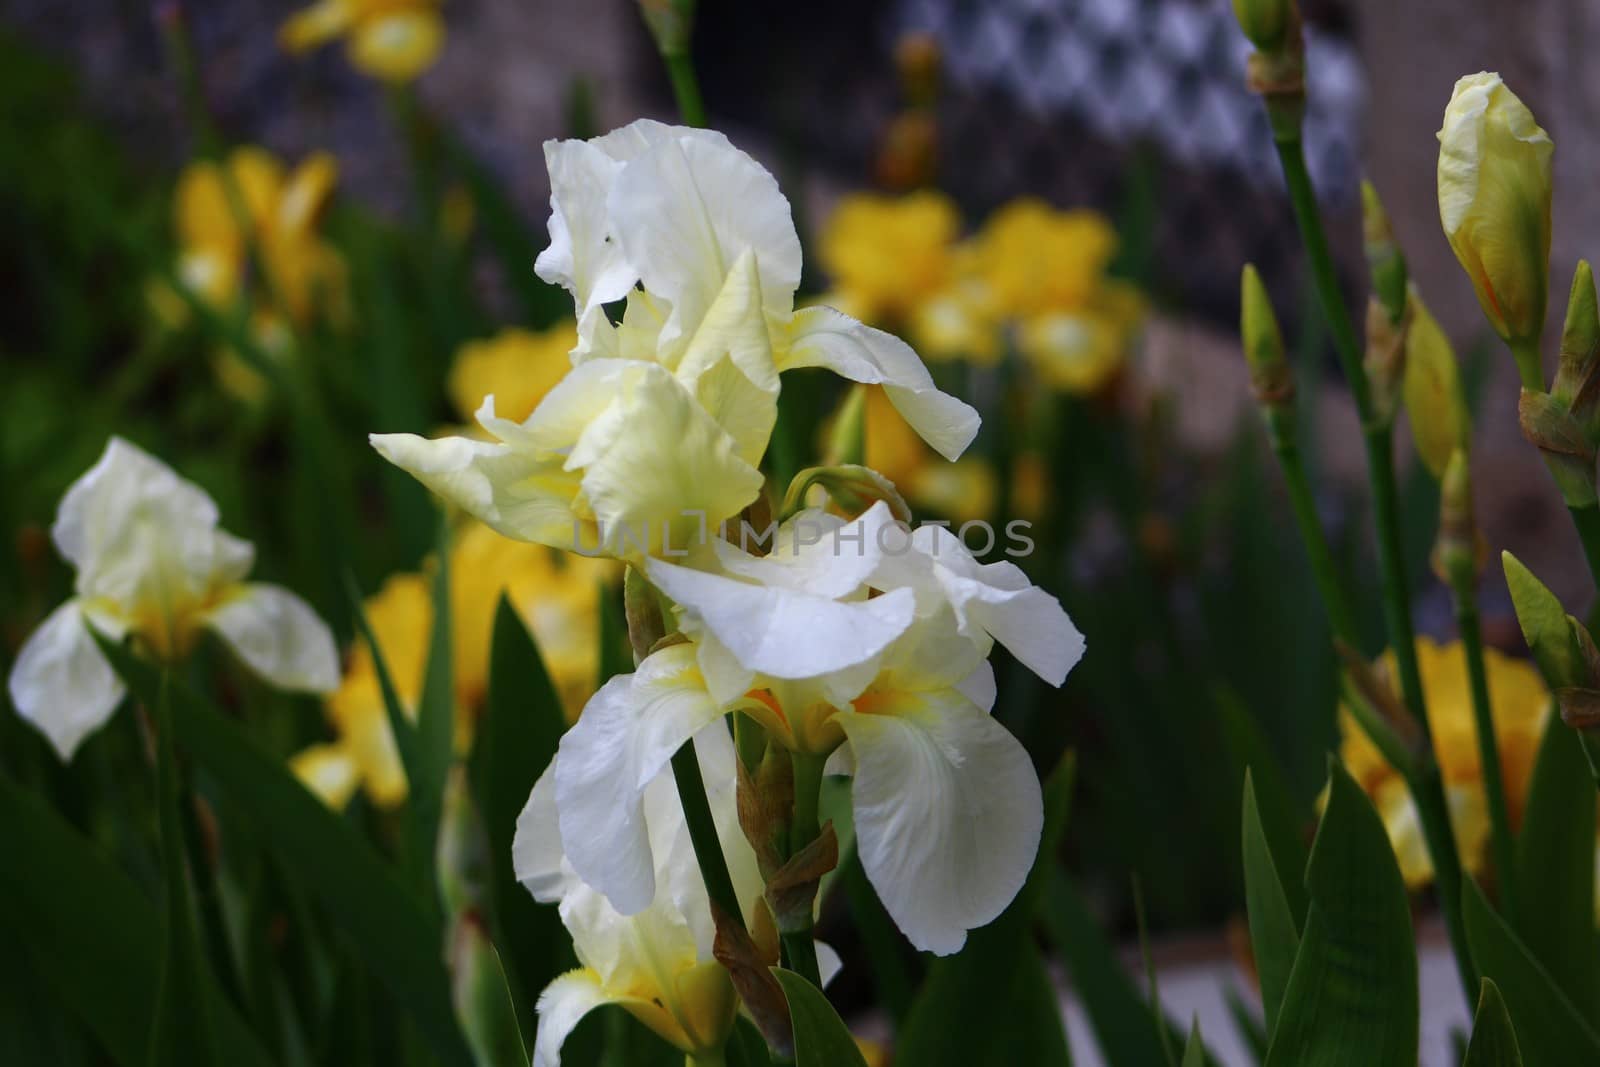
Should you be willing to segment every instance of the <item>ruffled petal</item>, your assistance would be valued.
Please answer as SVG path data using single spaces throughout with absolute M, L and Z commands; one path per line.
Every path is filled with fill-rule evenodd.
M 819 306 L 796 311 L 787 329 L 787 348 L 779 357 L 780 370 L 804 367 L 823 367 L 855 382 L 882 385 L 893 406 L 928 444 L 949 460 L 957 460 L 976 435 L 981 421 L 977 412 L 968 404 L 939 390 L 917 353 L 897 337 L 865 325 L 833 309 Z
M 585 1015 L 596 1008 L 619 1001 L 606 992 L 594 972 L 587 969 L 578 969 L 557 977 L 541 992 L 536 1005 L 538 1018 L 532 1067 L 560 1067 L 560 1048 Z
M 856 762 L 852 793 L 857 841 L 864 868 L 893 920 L 917 948 L 945 956 L 962 948 L 968 931 L 992 922 L 1018 893 L 1035 859 L 1043 820 L 1041 790 L 1031 762 L 1023 747 L 994 719 L 953 690 L 930 693 L 874 695 L 870 713 L 848 712 L 834 716 L 849 740 Z
M 555 769 L 555 797 L 562 845 L 572 867 L 583 880 L 605 895 L 619 912 L 631 916 L 650 906 L 656 891 L 655 868 L 645 810 L 645 792 L 679 747 L 703 728 L 721 719 L 723 712 L 706 691 L 690 644 L 665 648 L 644 659 L 634 674 L 612 678 L 588 703 L 575 726 L 561 739 Z
M 282 689 L 328 694 L 340 687 L 338 650 L 331 630 L 306 601 L 283 587 L 260 582 L 241 585 L 208 615 L 207 623 L 253 672 Z
M 913 622 L 914 598 L 909 590 L 900 590 L 867 600 L 844 602 L 783 588 L 758 585 L 653 559 L 646 567 L 651 580 L 686 611 L 685 625 L 704 628 L 720 642 L 745 669 L 781 679 L 798 680 L 811 679 L 861 665 L 875 658 Z
M 118 706 L 126 689 L 92 638 L 82 606 L 77 600 L 69 600 L 52 612 L 22 646 L 8 678 L 10 700 L 21 716 L 44 734 L 63 760 L 69 760 L 85 736 L 100 727 Z M 95 622 L 108 636 L 121 638 L 123 629 L 112 620 L 96 617 Z
M 624 164 L 593 144 L 579 140 L 551 140 L 544 143 L 544 155 L 551 184 L 549 233 L 550 242 L 535 261 L 535 271 L 542 280 L 564 287 L 572 294 L 579 324 L 589 322 L 604 304 L 617 300 L 629 292 L 637 277 L 616 240 L 612 240 L 606 210 L 607 194 Z
M 770 172 L 724 139 L 713 139 L 674 129 L 672 137 L 659 141 L 627 164 L 610 190 L 606 206 L 614 232 L 647 291 L 669 301 L 673 308 L 661 335 L 661 343 L 670 348 L 693 335 L 741 254 L 752 252 L 766 309 L 787 315 L 800 280 L 801 250 L 787 201 Z
M 512 848 L 514 874 L 518 881 L 541 903 L 557 903 L 579 882 L 567 863 L 562 847 L 556 804 L 555 765 L 553 761 L 540 776 L 517 820 Z

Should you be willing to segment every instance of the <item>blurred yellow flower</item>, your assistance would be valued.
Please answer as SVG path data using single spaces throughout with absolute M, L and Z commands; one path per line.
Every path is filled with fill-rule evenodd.
M 444 23 L 438 11 L 440 0 L 320 0 L 290 17 L 279 30 L 280 45 L 293 54 L 303 53 L 343 36 L 349 59 L 353 65 L 368 75 L 389 82 L 408 82 L 423 73 L 438 57 L 444 42 Z
M 1458 641 L 1443 646 L 1419 637 L 1416 648 L 1424 689 L 1428 697 L 1428 717 L 1463 864 L 1474 875 L 1481 872 L 1487 860 L 1488 818 L 1464 650 Z M 1499 755 L 1511 822 L 1519 825 L 1535 758 L 1549 712 L 1549 696 L 1536 670 L 1528 663 L 1486 648 L 1485 659 Z M 1346 709 L 1340 708 L 1341 757 L 1347 769 L 1373 800 L 1384 822 L 1408 887 L 1419 888 L 1432 880 L 1433 872 L 1412 801 L 1403 781 L 1385 761 Z M 1395 668 L 1392 653 L 1385 652 L 1379 667 L 1392 677 Z
M 570 353 L 577 343 L 576 324 L 570 321 L 539 332 L 509 327 L 491 338 L 467 342 L 458 350 L 449 376 L 448 389 L 455 412 L 464 421 L 471 421 L 487 395 L 495 396 L 497 416 L 518 422 L 525 420 L 537 405 L 572 367 Z
M 842 198 L 824 228 L 818 244 L 823 265 L 846 300 L 867 322 L 901 322 L 926 300 L 941 292 L 952 279 L 952 247 L 961 227 L 960 215 L 950 198 L 934 191 L 924 191 L 897 198 L 859 192 Z
M 1016 323 L 1016 345 L 1047 384 L 1064 391 L 1082 394 L 1096 393 L 1111 381 L 1124 362 L 1144 313 L 1144 299 L 1133 286 L 1106 277 L 1106 270 L 1117 248 L 1117 237 L 1108 220 L 1091 210 L 1059 211 L 1036 199 L 1019 199 L 997 210 L 974 240 L 974 269 L 989 292 L 994 314 Z
M 236 315 L 242 300 L 250 300 L 249 328 L 257 345 L 269 356 L 280 357 L 288 351 L 294 330 L 308 324 L 320 309 L 336 319 L 348 314 L 345 265 L 338 251 L 318 234 L 317 224 L 338 179 L 338 163 L 328 152 L 314 152 L 291 171 L 262 147 L 246 146 L 236 149 L 222 165 L 209 161 L 194 162 L 181 173 L 174 193 L 173 222 L 180 253 L 175 268 L 179 284 L 220 315 Z M 253 399 L 263 388 L 259 375 L 231 352 L 220 355 L 217 370 L 225 386 L 245 399 Z M 187 304 L 164 280 L 150 287 L 150 301 L 157 318 L 171 328 L 187 321 Z M 259 271 L 259 288 L 251 289 L 252 270 Z M 259 265 L 248 262 L 252 252 L 260 257 Z
M 456 700 L 456 746 L 463 751 L 470 746 L 476 719 L 486 696 L 494 615 L 503 591 L 532 633 L 570 722 L 594 690 L 599 666 L 599 606 L 603 588 L 617 579 L 616 565 L 610 561 L 560 553 L 545 547 L 506 539 L 474 521 L 462 528 L 450 552 L 452 666 Z M 337 740 L 306 749 L 293 759 L 294 771 L 332 806 L 343 806 L 359 785 L 380 808 L 396 805 L 405 797 L 406 782 L 388 722 L 370 648 L 360 641 L 353 650 L 341 687 L 329 698 L 326 710 Z M 394 574 L 364 607 L 399 698 L 412 716 L 423 687 L 432 621 L 431 577 L 421 573 Z

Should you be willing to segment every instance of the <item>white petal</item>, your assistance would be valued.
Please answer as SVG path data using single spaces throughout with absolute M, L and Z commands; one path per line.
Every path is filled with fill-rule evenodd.
M 614 677 L 588 702 L 577 724 L 562 737 L 555 765 L 556 804 L 563 847 L 574 870 L 624 914 L 636 914 L 650 905 L 655 895 L 655 874 L 644 802 L 646 789 L 683 743 L 724 714 L 704 689 L 691 645 L 678 645 L 657 651 L 641 663 L 634 674 Z
M 857 762 L 852 792 L 857 841 L 864 868 L 891 917 L 916 948 L 945 956 L 961 949 L 968 931 L 994 920 L 1019 891 L 1035 858 L 1043 820 L 1041 790 L 1031 762 L 1023 748 L 998 722 L 952 690 L 925 694 L 895 694 L 876 705 L 874 714 L 840 713 L 835 716 L 848 738 Z
M 68 600 L 49 615 L 21 648 L 8 679 L 9 698 L 21 716 L 43 732 L 63 760 L 69 760 L 84 737 L 106 721 L 123 698 L 125 688 L 91 636 L 79 601 Z M 110 637 L 120 637 L 124 630 L 114 625 L 100 627 Z M 95 619 L 97 625 L 111 620 Z
M 561 1046 L 585 1015 L 596 1008 L 616 1001 L 601 986 L 597 976 L 586 968 L 560 975 L 540 993 L 536 1007 L 538 1018 L 532 1066 L 537 1067 L 559 1067 Z
M 985 659 L 964 679 L 956 685 L 957 690 L 985 712 L 992 712 L 997 696 L 997 685 L 995 673 L 991 662 Z
M 637 280 L 618 243 L 610 238 L 606 207 L 607 193 L 624 164 L 595 146 L 579 140 L 550 140 L 543 145 L 551 186 L 550 243 L 536 259 L 535 271 L 544 281 L 563 286 L 573 295 L 577 317 L 582 320 L 602 304 L 622 298 Z
M 668 347 L 692 335 L 718 294 L 736 261 L 745 251 L 753 252 L 766 308 L 787 315 L 800 279 L 801 253 L 788 202 L 770 173 L 731 144 L 702 137 L 674 136 L 655 144 L 625 166 L 609 193 L 608 210 L 614 232 L 646 290 L 671 302 L 672 313 L 660 339 Z
M 337 645 L 327 625 L 306 601 L 281 586 L 259 583 L 241 585 L 208 615 L 207 623 L 256 674 L 283 689 L 328 694 L 339 687 L 340 677 Z
M 828 943 L 818 940 L 815 945 L 820 977 L 823 987 L 827 987 L 832 981 L 843 969 L 843 961 L 837 951 Z
M 524 807 L 517 819 L 512 848 L 514 873 L 518 881 L 541 903 L 557 903 L 577 882 L 562 849 L 555 799 L 555 764 L 553 760 L 536 782 Z
M 765 585 L 810 593 L 818 597 L 845 598 L 859 591 L 880 568 L 884 543 L 899 544 L 879 539 L 882 530 L 896 522 L 886 503 L 879 501 L 856 519 L 850 520 L 814 508 L 802 511 L 778 528 L 765 556 L 759 556 L 723 539 L 712 543 L 721 567 L 730 574 Z M 730 528 L 730 535 L 736 542 L 740 535 Z M 763 531 L 752 531 L 747 537 L 753 538 Z M 752 539 L 748 547 L 757 547 Z
M 578 522 L 571 509 L 577 479 L 563 471 L 561 457 L 550 458 L 501 443 L 454 437 L 431 440 L 410 434 L 374 434 L 369 437 L 374 448 L 390 462 L 412 474 L 429 489 L 507 537 L 570 549 L 574 546 Z
M 899 338 L 861 323 L 833 309 L 819 306 L 796 311 L 788 328 L 788 349 L 778 362 L 781 370 L 803 367 L 825 367 L 852 381 L 882 385 L 891 403 L 917 433 L 946 459 L 957 460 L 976 435 L 981 419 L 970 405 L 938 390 L 921 358 Z
M 846 602 L 781 588 L 762 586 L 652 559 L 646 568 L 651 580 L 721 642 L 744 668 L 780 679 L 799 680 L 815 678 L 862 664 L 879 655 L 913 621 L 914 597 L 907 589 L 862 601 Z
M 203 490 L 178 476 L 169 466 L 121 438 L 112 437 L 97 463 L 71 486 L 63 498 L 51 533 L 60 551 L 78 570 L 76 589 L 81 597 L 109 600 L 133 612 L 158 603 L 178 612 L 203 599 L 215 583 L 234 581 L 248 572 L 254 557 L 251 545 L 217 529 L 217 506 Z

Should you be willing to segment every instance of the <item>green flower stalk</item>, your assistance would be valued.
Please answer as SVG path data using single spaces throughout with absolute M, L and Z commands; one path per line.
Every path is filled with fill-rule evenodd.
M 1483 546 L 1474 518 L 1468 453 L 1458 448 L 1451 457 L 1441 482 L 1440 525 L 1434 553 L 1435 568 L 1449 589 L 1466 661 L 1475 730 L 1490 823 L 1490 844 L 1502 900 L 1509 914 L 1519 914 L 1514 844 L 1498 750 L 1482 640 L 1477 590 L 1483 559 Z
M 1461 907 L 1461 866 L 1431 740 L 1409 606 L 1409 588 L 1399 516 L 1399 499 L 1392 458 L 1393 410 L 1376 405 L 1352 321 L 1342 295 L 1315 194 L 1305 162 L 1301 134 L 1304 105 L 1303 44 L 1297 31 L 1284 37 L 1276 51 L 1255 53 L 1250 60 L 1249 83 L 1263 98 L 1297 224 L 1304 243 L 1314 285 L 1362 425 L 1372 503 L 1384 613 L 1390 646 L 1395 654 L 1403 700 L 1421 738 L 1414 771 L 1408 778 L 1438 879 L 1441 901 L 1460 976 L 1469 997 L 1476 991 L 1477 980 Z

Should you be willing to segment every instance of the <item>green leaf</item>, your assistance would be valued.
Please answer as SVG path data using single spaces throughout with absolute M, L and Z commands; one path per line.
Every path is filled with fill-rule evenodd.
M 50 987 L 84 1022 L 111 1059 L 124 1064 L 144 1063 L 150 1048 L 150 1023 L 157 1009 L 157 990 L 161 983 L 163 946 L 162 918 L 135 883 L 59 815 L 5 776 L 0 774 L 0 840 L 26 862 L 0 864 L 0 920 L 26 948 L 24 958 L 7 960 L 12 969 L 24 969 Z M 268 1067 L 271 1059 L 213 982 L 203 982 L 190 1005 L 210 1015 L 216 1051 L 223 1062 L 241 1067 Z
M 1362 790 L 1336 760 L 1330 759 L 1329 802 L 1312 847 L 1306 875 L 1310 904 L 1300 943 L 1283 997 L 1266 1063 L 1273 1067 L 1416 1067 L 1419 1035 L 1418 971 L 1407 894 L 1384 827 Z
M 1552 689 L 1586 684 L 1587 673 L 1582 660 L 1582 652 L 1577 646 L 1568 627 L 1567 614 L 1556 597 L 1539 579 L 1508 551 L 1503 551 L 1502 560 L 1507 583 L 1521 630 L 1543 677 Z
M 502 593 L 496 611 L 492 633 L 487 701 L 475 744 L 473 778 L 488 847 L 490 917 L 494 941 L 499 949 L 525 1043 L 532 1048 L 535 1024 L 534 1003 L 544 985 L 574 964 L 570 945 L 555 908 L 539 905 L 515 878 L 512 850 L 516 821 L 540 773 L 551 763 L 565 724 L 560 702 L 534 642 L 506 595 Z
M 260 751 L 242 730 L 185 685 L 172 684 L 172 709 L 179 739 L 242 812 L 248 813 L 263 842 L 321 905 L 356 947 L 365 965 L 386 986 L 400 1011 L 426 1036 L 443 1063 L 468 1067 L 472 1061 L 452 1012 L 450 988 L 432 918 L 419 900 L 349 823 L 325 807 L 280 762 Z M 123 647 L 96 635 L 100 648 L 136 697 L 152 704 L 158 687 L 156 671 Z
M 1469 942 L 1477 968 L 1485 978 L 1492 979 L 1502 995 L 1525 1062 L 1530 1067 L 1562 1067 L 1569 1064 L 1600 1063 L 1600 1038 L 1501 916 L 1495 912 L 1474 880 L 1463 878 L 1463 911 Z
M 454 756 L 455 698 L 449 564 L 451 532 L 448 517 L 441 515 L 432 586 L 432 626 L 423 684 L 418 704 L 416 731 L 416 773 L 408 782 L 408 803 L 412 821 L 410 860 L 423 888 L 423 898 L 431 912 L 436 909 L 437 893 L 435 863 L 445 784 Z
M 1279 1011 L 1300 944 L 1299 932 L 1284 889 L 1283 867 L 1274 856 L 1262 824 L 1251 772 L 1247 770 L 1244 783 L 1242 822 L 1242 846 L 1247 910 L 1252 947 L 1260 982 L 1266 1030 L 1270 1038 L 1274 1031 Z
M 773 1067 L 771 1052 L 759 1031 L 749 1019 L 741 1015 L 737 1018 L 726 1049 L 728 1067 Z
M 783 990 L 789 1006 L 795 1041 L 796 1067 L 866 1067 L 865 1061 L 850 1032 L 825 996 L 800 975 L 776 966 L 772 970 Z M 908 1063 L 920 1062 L 906 1057 Z
M 1045 821 L 1035 866 L 1015 899 L 993 923 L 971 932 L 961 953 L 935 961 L 899 1032 L 896 1054 L 906 1062 L 931 1067 L 974 1067 L 988 1063 L 1000 1067 L 1011 1064 L 1066 1065 L 1070 1059 L 1057 998 L 1033 941 L 1032 926 L 1045 874 L 1054 864 L 1069 810 L 1074 770 L 1072 754 L 1068 752 L 1045 787 Z M 951 1027 L 950 1020 L 964 1017 L 976 1019 L 1006 1018 L 1008 1025 Z
M 1201 1039 L 1199 1023 L 1197 1017 L 1192 1023 L 1188 1039 L 1186 1043 L 1181 1062 L 1181 1067 L 1204 1067 L 1206 1061 L 1204 1045 Z
M 213 981 L 207 974 L 193 913 L 193 899 L 180 824 L 178 768 L 173 735 L 169 680 L 163 676 L 156 705 L 157 761 L 156 769 L 162 876 L 164 891 L 164 953 L 150 1037 L 148 1063 L 153 1067 L 182 1063 L 200 1066 L 216 1062 L 205 990 Z
M 1522 1067 L 1523 1062 L 1509 1014 L 1498 988 L 1492 980 L 1484 978 L 1481 983 L 1481 992 L 1474 1019 L 1471 1038 L 1462 1067 Z
M 1053 865 L 1046 880 L 1043 906 L 1047 931 L 1072 974 L 1073 986 L 1081 1000 L 1101 1050 L 1111 1067 L 1146 1067 L 1167 1062 L 1156 1017 L 1077 890 L 1058 865 Z
M 1535 763 L 1516 851 L 1517 877 L 1525 896 L 1516 928 L 1527 948 L 1579 1009 L 1587 1014 L 1597 1007 L 1594 934 L 1595 864 L 1594 853 L 1596 836 L 1594 787 L 1579 736 L 1552 713 Z
M 1296 927 L 1303 923 L 1308 902 L 1302 880 L 1296 876 L 1281 877 L 1282 872 L 1303 872 L 1308 857 L 1302 834 L 1303 827 L 1310 824 L 1310 813 L 1296 800 L 1280 761 L 1276 758 L 1256 718 L 1231 689 L 1219 686 L 1214 691 L 1214 701 L 1219 711 L 1225 741 L 1236 762 L 1241 780 L 1247 775 L 1251 778 L 1258 803 L 1256 809 L 1263 833 L 1279 872 L 1281 887 Z

